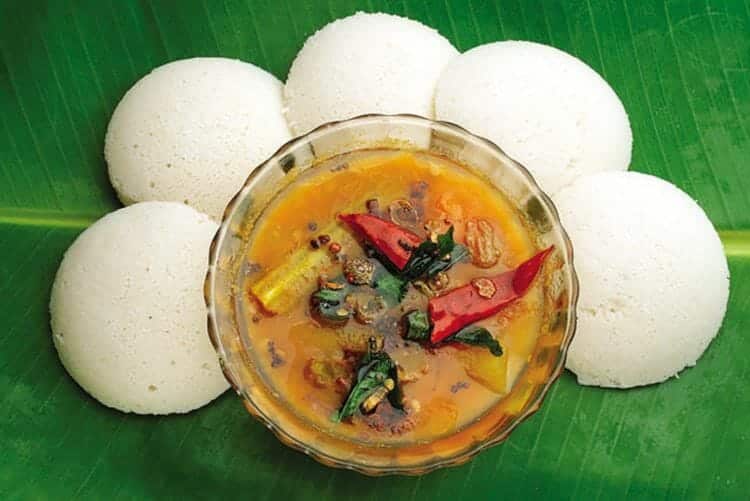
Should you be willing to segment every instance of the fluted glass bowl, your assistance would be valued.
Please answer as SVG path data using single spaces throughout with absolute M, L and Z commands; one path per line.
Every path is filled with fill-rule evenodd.
M 217 351 L 225 375 L 251 414 L 268 427 L 283 443 L 300 450 L 326 465 L 351 469 L 370 475 L 393 474 L 419 474 L 442 467 L 464 463 L 485 448 L 500 443 L 524 420 L 539 408 L 547 391 L 563 370 L 566 353 L 575 331 L 575 312 L 578 290 L 570 243 L 551 201 L 540 189 L 527 170 L 504 154 L 496 145 L 453 124 L 407 115 L 367 115 L 348 120 L 326 124 L 285 144 L 269 159 L 255 170 L 225 210 L 222 223 L 212 243 L 205 288 L 210 338 Z M 252 326 L 245 326 L 238 315 L 242 292 L 239 285 L 250 234 L 266 205 L 301 173 L 335 156 L 362 149 L 395 149 L 425 152 L 462 164 L 487 180 L 515 204 L 541 248 L 555 244 L 556 250 L 547 261 L 539 278 L 544 292 L 544 323 L 528 364 L 514 383 L 509 393 L 480 417 L 452 434 L 427 442 L 381 446 L 365 445 L 316 427 L 301 419 L 265 381 L 252 355 Z

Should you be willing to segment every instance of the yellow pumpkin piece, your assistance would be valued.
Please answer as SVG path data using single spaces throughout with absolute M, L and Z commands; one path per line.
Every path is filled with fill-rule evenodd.
M 443 397 L 435 397 L 429 401 L 426 405 L 421 405 L 421 411 L 417 414 L 418 426 L 425 431 L 425 436 L 439 436 L 452 431 L 457 427 L 458 411 L 455 404 L 450 399 Z
M 459 359 L 462 361 L 465 370 L 468 376 L 475 381 L 490 390 L 500 394 L 505 394 L 507 390 L 507 355 L 503 354 L 502 356 L 498 357 L 492 354 L 488 349 L 481 347 L 472 347 L 467 349 L 457 351 Z

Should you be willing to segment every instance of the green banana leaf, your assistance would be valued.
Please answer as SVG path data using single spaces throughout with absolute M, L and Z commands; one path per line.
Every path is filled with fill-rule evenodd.
M 65 1 L 0 1 L 0 290 L 0 499 L 142 499 L 146 498 L 351 499 L 656 498 L 747 498 L 750 487 L 750 185 L 750 7 L 747 0 L 644 1 L 640 0 L 573 1 L 477 0 L 328 1 L 302 0 Z M 182 57 L 218 55 L 251 61 L 283 78 L 304 39 L 330 20 L 361 10 L 379 10 L 410 16 L 436 28 L 463 50 L 498 39 L 526 39 L 554 45 L 583 59 L 610 81 L 629 111 L 634 132 L 633 170 L 652 173 L 674 182 L 699 201 L 722 233 L 732 272 L 731 304 L 721 333 L 695 368 L 664 384 L 625 392 L 579 387 L 568 373 L 555 385 L 541 411 L 515 431 L 507 443 L 484 452 L 468 464 L 415 478 L 367 478 L 355 473 L 330 469 L 280 444 L 268 430 L 247 416 L 237 397 L 228 393 L 207 407 L 184 417 L 137 417 L 106 409 L 84 394 L 65 373 L 56 356 L 49 334 L 47 304 L 53 275 L 65 249 L 90 222 L 119 206 L 108 182 L 102 153 L 105 128 L 114 106 L 131 84 L 155 66 Z

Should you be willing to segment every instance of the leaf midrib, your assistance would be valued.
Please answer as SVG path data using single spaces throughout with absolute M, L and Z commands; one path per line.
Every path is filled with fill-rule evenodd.
M 83 230 L 92 224 L 103 215 L 102 214 L 92 213 L 63 212 L 41 209 L 15 208 L 0 208 L 0 225 L 55 228 L 66 229 L 76 229 Z
M 83 230 L 100 218 L 103 214 L 50 211 L 42 209 L 0 208 L 0 225 L 13 226 L 38 227 Z M 727 257 L 745 257 L 750 258 L 750 229 L 736 230 L 719 229 L 718 232 Z
M 724 248 L 725 254 L 730 257 L 741 257 L 750 258 L 750 230 L 719 230 L 719 235 L 722 241 Z

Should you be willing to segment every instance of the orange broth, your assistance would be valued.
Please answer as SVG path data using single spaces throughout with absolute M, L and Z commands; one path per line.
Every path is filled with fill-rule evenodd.
M 309 296 L 318 286 L 317 274 L 323 273 L 331 277 L 341 274 L 341 263 L 326 245 L 314 250 L 309 241 L 327 232 L 342 249 L 339 255 L 349 258 L 365 255 L 361 244 L 336 218 L 343 212 L 366 212 L 366 201 L 377 199 L 382 210 L 397 199 L 409 200 L 419 182 L 424 189 L 419 201 L 423 211 L 422 221 L 448 220 L 454 227 L 456 242 L 464 244 L 467 220 L 480 218 L 490 223 L 499 240 L 501 253 L 497 265 L 482 269 L 469 262 L 456 264 L 447 271 L 450 289 L 467 283 L 473 278 L 495 275 L 513 268 L 536 253 L 533 237 L 512 203 L 483 179 L 453 162 L 427 154 L 382 150 L 347 155 L 311 169 L 283 190 L 262 214 L 253 231 L 247 257 L 251 271 L 244 280 L 241 313 L 245 318 L 252 350 L 268 384 L 299 415 L 315 427 L 356 440 L 379 444 L 428 441 L 453 433 L 476 419 L 505 396 L 527 363 L 542 325 L 542 290 L 536 283 L 525 296 L 497 315 L 476 324 L 487 328 L 499 341 L 505 353 L 496 358 L 485 347 L 453 346 L 427 347 L 403 339 L 394 319 L 415 308 L 425 311 L 428 297 L 411 285 L 402 304 L 390 311 L 390 323 L 362 325 L 351 318 L 343 328 L 324 327 L 311 317 Z M 341 407 L 348 393 L 339 383 L 323 384 L 311 376 L 312 363 L 318 368 L 365 349 L 365 340 L 372 334 L 383 340 L 385 350 L 408 377 L 402 383 L 406 412 L 395 411 L 385 399 L 370 416 L 358 413 L 338 424 L 330 418 Z M 285 286 L 284 312 L 273 315 L 263 311 L 254 295 L 268 278 L 269 271 L 300 261 L 308 269 Z M 345 370 L 333 363 L 336 374 L 324 373 L 333 377 Z

